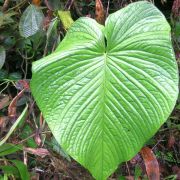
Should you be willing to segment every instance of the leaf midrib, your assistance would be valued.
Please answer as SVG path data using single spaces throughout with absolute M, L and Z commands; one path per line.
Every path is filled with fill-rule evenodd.
M 104 122 L 105 118 L 106 104 L 105 105 L 106 99 L 106 95 L 107 85 L 106 87 L 107 81 L 106 83 L 107 79 L 107 55 L 106 53 L 102 54 L 104 55 L 104 63 L 103 72 L 104 70 L 103 77 L 102 86 L 103 90 L 102 93 L 103 91 L 102 104 L 103 108 L 102 109 L 103 114 L 101 122 L 102 132 L 102 152 L 101 167 L 102 168 L 101 171 L 102 172 L 101 176 L 103 179 L 103 174 L 104 170 L 103 167 L 103 163 L 104 157 L 103 159 L 104 153 Z

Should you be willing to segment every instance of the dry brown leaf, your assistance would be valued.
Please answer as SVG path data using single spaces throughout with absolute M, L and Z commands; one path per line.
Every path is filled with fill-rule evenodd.
M 96 13 L 95 11 L 96 17 L 96 21 L 101 24 L 104 24 L 105 22 L 105 13 L 102 2 L 101 0 L 96 0 L 96 11 L 95 9 Z
M 176 176 L 177 180 L 180 180 L 180 167 L 176 166 L 173 166 L 172 169 L 174 174 L 176 174 L 177 178 Z
M 37 6 L 40 6 L 41 2 L 41 0 L 32 0 L 32 3 Z
M 23 90 L 24 89 L 29 90 L 30 89 L 29 85 L 29 81 L 27 80 L 19 80 L 16 84 L 16 88 L 19 90 Z
M 8 123 L 8 119 L 10 119 L 6 116 L 2 116 L 1 118 L 0 116 L 0 128 L 3 128 L 1 129 L 5 128 L 7 123 Z
M 47 30 L 51 21 L 53 17 L 53 12 L 51 10 L 47 10 L 47 14 L 43 21 L 43 29 L 46 30 Z
M 48 1 L 49 0 L 44 0 L 44 2 L 47 7 L 51 12 L 53 9 L 50 5 Z
M 38 129 L 36 129 L 35 137 L 35 141 L 38 146 L 42 145 L 42 141 L 40 135 L 40 130 Z
M 8 95 L 4 95 L 4 94 L 0 96 L 0 110 L 9 105 L 10 101 L 10 99 Z
M 24 151 L 25 151 L 32 154 L 37 155 L 43 158 L 44 157 L 51 154 L 49 152 L 47 149 L 43 148 L 36 148 L 36 149 L 28 147 L 24 147 Z
M 180 0 L 174 0 L 172 8 L 172 12 L 175 17 L 176 17 L 180 16 Z
M 173 147 L 175 143 L 175 138 L 173 134 L 172 133 L 169 137 L 168 141 L 168 145 L 167 146 L 169 149 Z
M 132 176 L 126 176 L 126 178 L 125 176 L 126 180 L 134 180 L 134 177 Z
M 44 120 L 42 112 L 40 114 L 40 120 L 39 121 L 40 127 L 42 130 Z
M 10 118 L 14 118 L 17 117 L 16 111 L 16 107 L 18 99 L 21 97 L 22 97 L 23 93 L 24 93 L 25 89 L 24 89 L 18 93 L 13 99 L 10 104 L 8 108 L 8 115 Z
M 160 175 L 159 166 L 158 162 L 154 154 L 150 148 L 146 147 L 145 147 L 143 148 L 142 148 L 140 152 L 143 158 L 145 164 L 146 170 L 149 180 L 158 180 L 160 179 Z
M 54 157 L 51 158 L 51 163 L 54 168 L 58 171 L 65 172 L 67 171 L 67 165 L 68 165 L 64 160 Z
M 39 180 L 40 178 L 40 177 L 39 173 L 36 173 L 31 176 L 31 180 Z

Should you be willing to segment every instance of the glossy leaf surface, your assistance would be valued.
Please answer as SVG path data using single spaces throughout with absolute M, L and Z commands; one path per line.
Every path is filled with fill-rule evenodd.
M 31 83 L 32 92 L 50 128 L 56 139 L 65 150 L 76 160 L 88 169 L 97 180 L 102 180 L 107 178 L 117 167 L 119 163 L 131 159 L 141 148 L 148 139 L 153 136 L 160 126 L 165 122 L 172 110 L 175 104 L 178 92 L 178 73 L 170 38 L 170 28 L 165 18 L 158 9 L 148 2 L 136 2 L 110 15 L 106 21 L 105 27 L 98 24 L 95 20 L 88 18 L 81 18 L 73 23 L 66 36 L 54 53 L 38 61 L 33 64 L 33 75 Z

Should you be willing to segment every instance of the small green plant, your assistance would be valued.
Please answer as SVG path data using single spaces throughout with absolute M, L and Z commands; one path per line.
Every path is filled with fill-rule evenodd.
M 97 180 L 104 180 L 115 170 L 120 163 L 131 159 L 156 132 L 167 119 L 171 112 L 175 104 L 178 94 L 178 71 L 171 43 L 170 32 L 170 27 L 165 18 L 158 9 L 154 7 L 151 3 L 140 1 L 132 4 L 112 14 L 108 17 L 104 26 L 100 25 L 94 20 L 90 18 L 81 18 L 74 22 L 68 31 L 64 39 L 54 53 L 34 63 L 32 68 L 33 74 L 31 85 L 32 92 L 55 138 L 65 151 L 90 171 Z

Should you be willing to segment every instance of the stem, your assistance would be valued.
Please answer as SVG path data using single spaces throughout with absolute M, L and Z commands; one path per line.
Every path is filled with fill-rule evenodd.
M 10 1 L 11 0 L 5 0 L 3 5 L 2 10 L 4 12 L 8 9 Z

